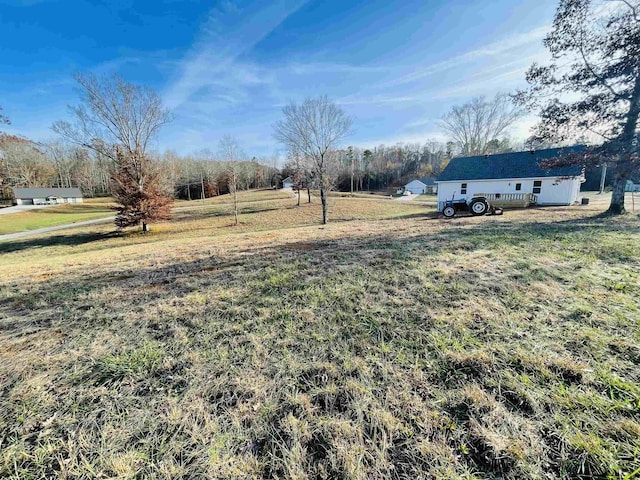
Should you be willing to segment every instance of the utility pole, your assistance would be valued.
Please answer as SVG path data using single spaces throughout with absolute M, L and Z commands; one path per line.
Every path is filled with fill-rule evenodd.
M 203 173 L 201 169 L 201 199 L 204 200 L 205 200 L 205 193 L 204 182 Z
M 605 183 L 607 171 L 607 164 L 603 162 L 602 167 L 600 183 L 599 194 L 603 194 L 605 187 Z

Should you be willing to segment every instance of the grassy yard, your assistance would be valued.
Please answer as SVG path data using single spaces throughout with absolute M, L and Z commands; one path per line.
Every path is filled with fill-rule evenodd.
M 421 194 L 412 200 L 414 201 L 429 204 L 436 206 L 438 201 L 437 194 Z
M 329 192 L 329 196 L 333 197 L 354 198 L 360 198 L 369 199 L 373 198 L 378 199 L 383 199 L 390 200 L 392 197 L 384 192 L 382 191 L 360 192 L 343 192 L 333 191 Z
M 114 215 L 114 211 L 109 208 L 114 204 L 108 199 L 85 199 L 84 203 L 80 204 L 68 204 L 8 214 L 0 215 L 0 235 L 23 231 L 55 226 L 95 219 Z
M 238 198 L 239 202 L 245 203 L 276 200 L 288 199 L 293 197 L 293 193 L 289 191 L 266 189 L 242 191 L 238 191 Z M 229 194 L 225 194 L 219 196 L 211 197 L 204 200 L 194 200 L 190 201 L 180 200 L 176 201 L 176 206 L 195 204 L 228 204 L 233 202 L 233 197 Z
M 640 466 L 640 221 L 634 214 L 616 219 L 601 217 L 605 200 L 582 207 L 536 208 L 495 217 L 438 219 L 427 205 L 358 198 L 331 198 L 331 225 L 319 226 L 319 204 L 296 206 L 292 198 L 263 197 L 242 204 L 241 226 L 232 228 L 228 205 L 219 199 L 201 208 L 177 211 L 175 220 L 154 226 L 150 234 L 113 232 L 109 224 L 0 244 L 0 478 L 241 478 L 448 479 L 637 478 Z

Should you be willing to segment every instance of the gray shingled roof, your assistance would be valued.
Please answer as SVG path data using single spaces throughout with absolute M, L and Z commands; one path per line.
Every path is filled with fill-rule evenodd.
M 438 181 L 456 181 L 490 179 L 527 178 L 573 176 L 579 176 L 583 167 L 579 165 L 548 169 L 543 169 L 540 165 L 541 160 L 556 158 L 571 153 L 577 153 L 583 150 L 584 146 L 578 146 L 558 148 L 535 151 L 516 152 L 484 156 L 462 157 L 453 158 L 438 178 Z
M 13 188 L 14 196 L 17 199 L 47 198 L 52 196 L 64 198 L 75 197 L 81 197 L 83 196 L 79 188 Z
M 435 185 L 436 179 L 435 177 L 426 177 L 422 178 L 419 178 L 410 180 L 407 184 L 411 182 L 416 180 L 422 183 L 427 186 L 430 185 Z

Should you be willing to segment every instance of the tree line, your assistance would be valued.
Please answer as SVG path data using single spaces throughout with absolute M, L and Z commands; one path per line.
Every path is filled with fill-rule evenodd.
M 79 187 L 85 196 L 92 197 L 110 196 L 111 192 L 110 175 L 116 163 L 112 157 L 95 150 L 59 140 L 47 143 L 37 143 L 22 137 L 0 133 L 0 198 L 10 198 L 12 187 Z M 167 191 L 176 198 L 189 200 L 198 199 L 229 193 L 229 188 L 226 176 L 226 161 L 216 152 L 205 150 L 187 155 L 180 155 L 173 151 L 166 151 L 162 153 L 150 152 L 146 154 L 161 167 Z M 239 189 L 261 188 L 275 185 L 279 179 L 279 169 L 273 166 L 273 159 L 265 158 L 247 157 L 240 160 L 238 168 Z

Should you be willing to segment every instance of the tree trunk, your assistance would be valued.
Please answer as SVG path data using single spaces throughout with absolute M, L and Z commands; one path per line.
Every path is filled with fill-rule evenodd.
M 321 187 L 320 190 L 322 209 L 322 225 L 327 224 L 327 196 L 326 198 L 327 193 L 324 187 Z
M 237 191 L 237 187 L 235 188 L 234 189 L 233 195 L 234 199 L 234 225 L 236 225 L 237 226 L 239 222 L 238 219 L 238 210 Z
M 353 165 L 352 163 L 351 178 L 350 186 L 351 190 L 351 193 L 354 193 L 354 178 Z
M 309 184 L 307 182 L 307 189 L 308 199 L 308 203 L 311 203 L 311 199 L 310 188 Z
M 617 215 L 625 213 L 625 197 L 626 177 L 622 175 L 616 174 L 615 179 L 614 177 L 612 196 L 610 206 L 608 210 L 609 214 Z
M 354 191 L 354 165 L 355 157 L 352 153 L 351 158 L 351 193 L 355 192 Z
M 148 232 L 148 227 L 146 222 L 144 220 L 142 223 L 142 231 L 144 232 Z
M 299 207 L 301 202 L 300 201 L 300 196 L 301 196 L 300 192 L 300 188 L 298 185 L 297 192 L 297 206 Z
M 611 202 L 608 213 L 613 214 L 621 214 L 625 213 L 624 202 L 626 182 L 632 169 L 630 153 L 624 152 L 622 158 L 617 161 Z M 629 110 L 623 130 L 619 140 L 625 150 L 632 151 L 631 147 L 634 139 L 640 114 L 640 76 L 636 76 L 635 83 L 631 97 Z

